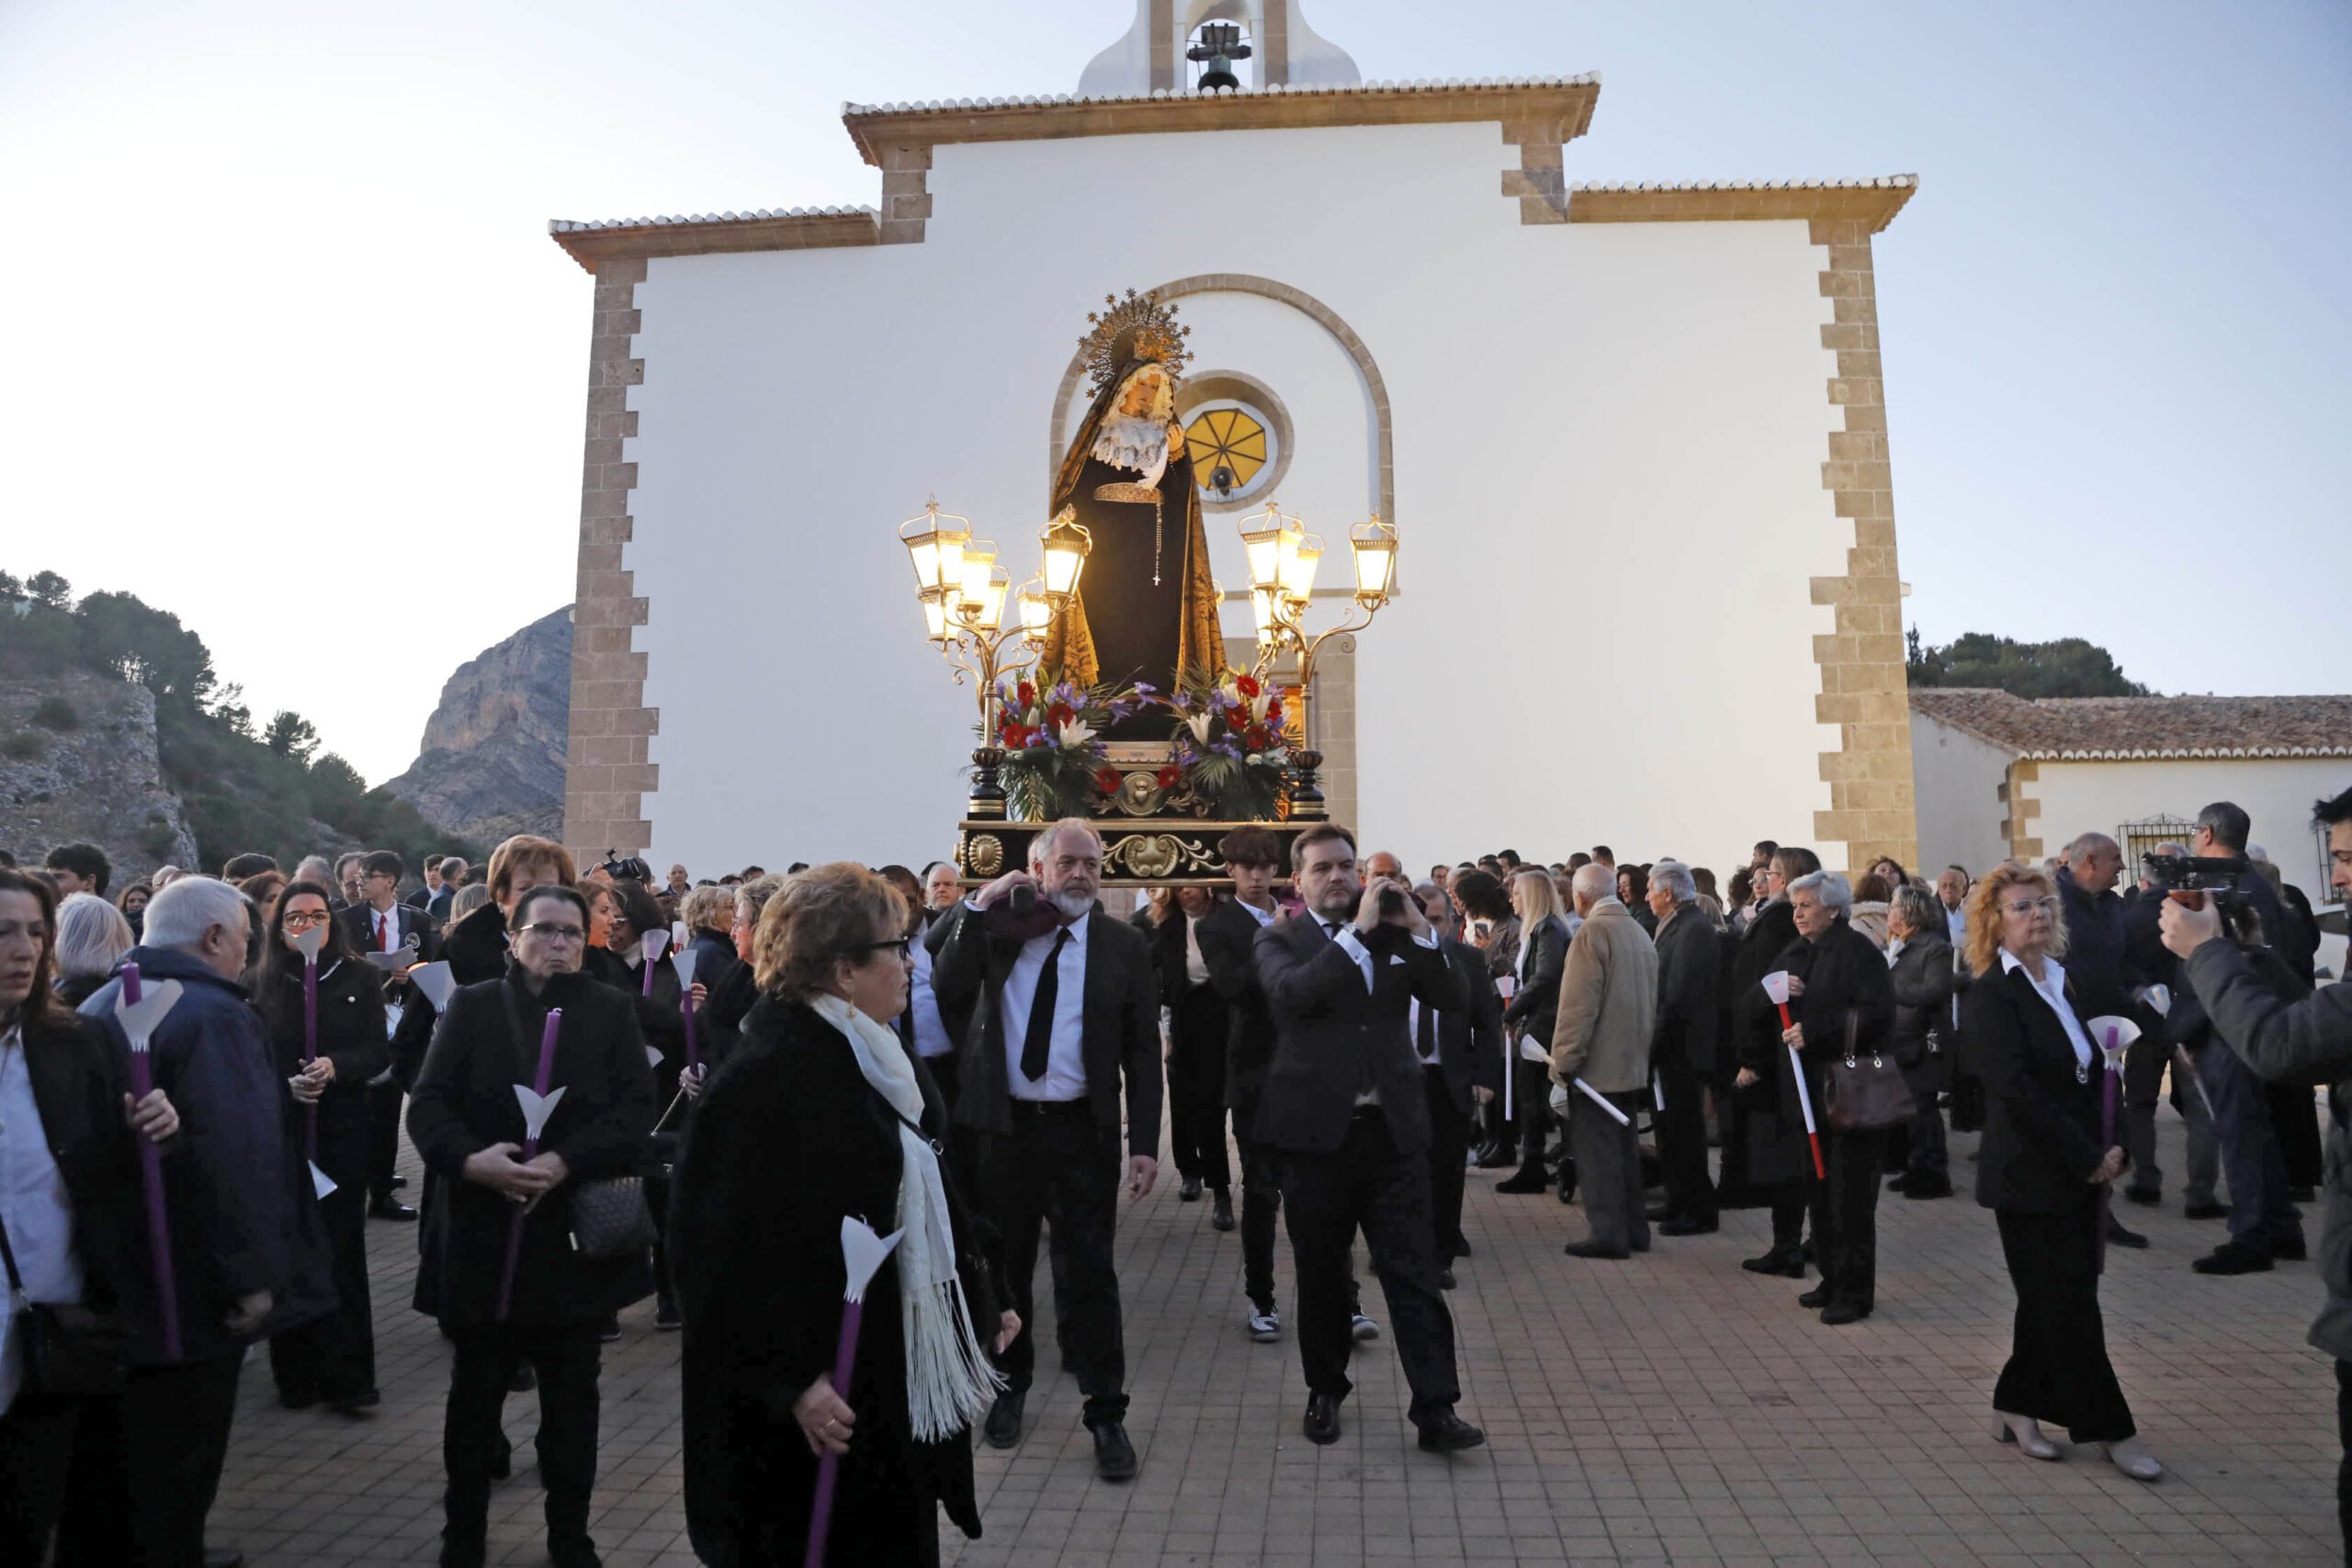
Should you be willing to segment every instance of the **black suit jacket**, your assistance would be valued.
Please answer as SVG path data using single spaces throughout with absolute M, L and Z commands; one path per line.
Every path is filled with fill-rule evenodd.
M 421 886 L 399 901 L 413 908 L 428 910 L 435 895 L 431 888 Z
M 391 912 L 398 923 L 399 938 L 394 946 L 403 945 L 412 934 L 418 940 L 417 963 L 431 963 L 440 958 L 441 939 L 439 924 L 425 911 L 405 903 L 396 903 Z M 375 939 L 375 911 L 368 905 L 350 905 L 335 912 L 356 951 L 362 953 L 378 950 Z
M 1979 1159 L 1976 1197 L 1983 1206 L 2034 1213 L 2064 1213 L 2077 1206 L 2104 1153 L 2099 1139 L 2101 1083 L 2096 1049 L 2086 1080 L 2078 1077 L 2078 1061 L 2063 1024 L 2021 969 L 2002 973 L 1996 957 L 1995 971 L 1980 976 L 1962 998 L 1962 1021 L 1985 1091 L 1985 1122 Z M 2070 978 L 2064 1001 L 2082 1018 Z
M 1458 1111 L 1466 1116 L 1474 1111 L 1473 1088 L 1500 1093 L 1506 1043 L 1501 999 L 1479 951 L 1458 942 L 1441 939 L 1441 948 L 1468 995 L 1468 1006 L 1437 1012 L 1439 1062 L 1450 1097 Z
M 1260 977 L 1277 1027 L 1277 1047 L 1263 1085 L 1259 1135 L 1287 1152 L 1329 1153 L 1342 1146 L 1354 1109 L 1362 1065 L 1369 1053 L 1378 1097 L 1397 1149 L 1409 1154 L 1426 1149 L 1430 1135 L 1426 1101 L 1408 1028 L 1409 1001 L 1416 997 L 1442 1012 L 1469 1006 L 1469 992 L 1442 948 L 1424 948 L 1397 928 L 1380 928 L 1366 943 L 1373 953 L 1374 985 L 1368 990 L 1359 963 L 1310 915 L 1297 915 L 1257 933 L 1254 947 Z
M 1713 1072 L 1720 1016 L 1718 1008 L 1724 948 L 1715 930 L 1694 903 L 1680 907 L 1662 926 L 1655 938 L 1658 962 L 1658 998 L 1652 1050 L 1653 1062 L 1675 1064 L 1702 1076 Z
M 1115 1133 L 1120 1121 L 1120 1078 L 1125 1076 L 1128 1142 L 1131 1154 L 1157 1156 L 1163 1087 L 1155 970 L 1146 936 L 1097 909 L 1086 918 L 1082 1045 L 1089 1098 L 1098 1127 Z M 959 1091 L 954 1113 L 955 1124 L 1001 1135 L 1012 1131 L 1006 1034 L 1000 1004 L 1002 987 L 1023 944 L 989 933 L 983 911 L 961 906 L 934 953 L 933 985 L 945 1018 L 966 1010 L 971 1019 L 959 1053 Z
M 1211 982 L 1227 1005 L 1227 1103 L 1236 1113 L 1236 1136 L 1245 1139 L 1256 1138 L 1255 1119 L 1265 1075 L 1276 1049 L 1276 1027 L 1258 972 L 1254 946 L 1261 926 L 1254 915 L 1237 902 L 1224 900 L 1200 923 L 1199 942 Z
M 1547 917 L 1532 930 L 1521 932 L 1521 950 L 1523 954 L 1531 942 L 1535 952 L 1524 984 L 1518 988 L 1504 1011 L 1504 1021 L 1548 1046 L 1552 1037 L 1571 935 L 1565 921 L 1556 917 Z

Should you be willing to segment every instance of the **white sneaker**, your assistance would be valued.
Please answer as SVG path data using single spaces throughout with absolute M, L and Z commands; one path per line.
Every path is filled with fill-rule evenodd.
M 1356 1342 L 1368 1342 L 1378 1338 L 1381 1331 L 1378 1323 L 1369 1316 L 1359 1312 L 1352 1314 L 1351 1334 Z
M 1253 1341 L 1261 1343 L 1277 1342 L 1282 1337 L 1282 1324 L 1278 1312 L 1270 1307 L 1263 1310 L 1252 1309 L 1247 1320 L 1248 1332 Z

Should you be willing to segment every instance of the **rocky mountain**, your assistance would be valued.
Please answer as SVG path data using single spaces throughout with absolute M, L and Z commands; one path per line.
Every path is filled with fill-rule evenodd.
M 114 863 L 116 886 L 150 874 L 159 864 L 198 865 L 198 845 L 179 796 L 164 784 L 159 750 L 155 695 L 144 686 L 79 669 L 38 680 L 0 682 L 0 841 L 34 863 L 53 845 L 77 841 L 96 843 Z
M 572 634 L 570 605 L 526 626 L 458 668 L 448 680 L 424 732 L 420 755 L 408 770 L 381 787 L 413 803 L 425 818 L 490 844 L 518 831 L 560 838 L 567 744 Z

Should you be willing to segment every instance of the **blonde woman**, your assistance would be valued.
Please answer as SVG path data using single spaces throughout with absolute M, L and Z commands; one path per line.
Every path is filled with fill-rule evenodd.
M 1532 869 L 1517 873 L 1510 885 L 1511 909 L 1520 931 L 1514 992 L 1503 1014 L 1510 1060 L 1521 1161 L 1518 1170 L 1496 1188 L 1505 1193 L 1541 1193 L 1547 1183 L 1544 1160 L 1548 1111 L 1548 1055 L 1570 936 L 1550 873 Z M 1521 1055 L 1519 1041 L 1532 1037 L 1545 1050 L 1544 1061 L 1529 1061 Z
M 2055 886 L 2042 870 L 2007 862 L 1979 881 L 1968 895 L 1965 957 L 1976 979 L 1962 1000 L 1962 1021 L 1984 1086 L 1986 1118 L 1978 1172 L 1978 1201 L 1996 1212 L 2004 1254 L 2018 1295 L 2011 1355 L 1994 1391 L 1995 1436 L 2041 1461 L 2061 1457 L 2039 1426 L 2043 1418 L 2065 1425 L 2075 1441 L 2098 1444 L 2120 1471 L 2136 1480 L 2155 1481 L 2163 1469 L 2138 1441 L 2132 1417 L 2107 1353 L 2098 1297 L 2101 1195 L 2128 1168 L 2125 1150 L 2100 1135 L 2100 1063 L 2059 961 L 2067 947 Z

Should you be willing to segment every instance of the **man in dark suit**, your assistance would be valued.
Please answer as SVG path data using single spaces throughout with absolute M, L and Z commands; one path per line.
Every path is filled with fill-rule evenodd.
M 1197 941 L 1212 983 L 1227 1004 L 1226 1099 L 1240 1158 L 1243 1187 L 1239 1218 L 1244 1255 L 1244 1288 L 1251 1308 L 1246 1325 L 1252 1340 L 1264 1343 L 1279 1340 L 1283 1329 L 1274 1296 L 1273 1258 L 1274 1225 L 1280 1204 L 1275 1151 L 1259 1134 L 1257 1124 L 1262 1083 L 1275 1049 L 1276 1030 L 1257 970 L 1254 949 L 1257 934 L 1278 919 L 1272 889 L 1281 863 L 1279 840 L 1265 828 L 1241 827 L 1223 836 L 1218 850 L 1234 882 L 1235 899 L 1222 903 L 1199 923 Z
M 969 1136 L 982 1208 L 1002 1235 L 1012 1304 L 1024 1325 L 1001 1359 L 1008 1382 L 983 1428 L 992 1447 L 1017 1443 L 1035 1365 L 1033 1285 L 1042 1224 L 1049 1222 L 1066 1265 L 1065 1359 L 1085 1394 L 1084 1421 L 1093 1435 L 1098 1474 L 1110 1481 L 1133 1478 L 1137 1461 L 1123 1424 L 1127 1404 L 1119 1290 L 1112 1257 L 1121 1172 L 1121 1077 L 1126 1095 L 1125 1188 L 1138 1200 L 1155 1184 L 1162 1094 L 1156 979 L 1147 939 L 1095 908 L 1102 870 L 1102 840 L 1082 818 L 1056 822 L 1031 841 L 1029 871 L 1010 873 L 981 888 L 959 909 L 935 956 L 932 983 L 943 1011 L 971 1011 L 954 1120 Z M 1022 886 L 1035 894 L 1034 912 L 1020 914 L 1008 897 Z
M 1282 1152 L 1283 1198 L 1298 1280 L 1300 1346 L 1310 1393 L 1304 1428 L 1312 1442 L 1337 1441 L 1340 1403 L 1352 1386 L 1345 1371 L 1351 1341 L 1350 1249 L 1361 1227 L 1387 1300 L 1422 1449 L 1449 1452 L 1483 1444 L 1484 1433 L 1458 1418 L 1453 1324 L 1438 1282 L 1427 1166 L 1430 1132 L 1426 1088 L 1409 1034 L 1412 1001 L 1444 1011 L 1467 1006 L 1468 996 L 1420 908 L 1400 881 L 1358 879 L 1352 836 L 1336 824 L 1319 824 L 1293 840 L 1293 867 L 1306 911 L 1259 932 L 1255 946 L 1260 975 L 1277 1028 L 1277 1047 L 1261 1098 L 1260 1132 Z
M 437 853 L 424 857 L 422 873 L 424 880 L 420 887 L 408 894 L 401 901 L 411 907 L 430 911 L 432 901 L 442 886 L 440 868 L 446 857 Z
M 439 926 L 427 912 L 399 901 L 399 887 L 405 867 L 396 852 L 376 850 L 361 857 L 357 874 L 361 899 L 335 912 L 354 947 L 361 953 L 395 953 L 414 943 L 413 964 L 431 963 L 440 956 Z M 414 1223 L 418 1212 L 396 1199 L 393 1187 L 401 1126 L 402 1089 L 390 1070 L 370 1084 L 368 1167 L 369 1214 L 377 1219 Z M 397 1009 L 407 1001 L 405 982 L 387 981 L 387 1001 Z
M 1490 1103 L 1501 1088 L 1506 1044 L 1501 1001 L 1482 953 L 1455 939 L 1453 905 L 1441 887 L 1426 884 L 1415 891 L 1450 966 L 1463 980 L 1471 997 L 1468 1008 L 1447 1010 L 1424 1007 L 1416 998 L 1410 1010 L 1412 1038 L 1422 1066 L 1432 1133 L 1430 1158 L 1434 1237 L 1441 1288 L 1455 1288 L 1451 1264 L 1472 1251 L 1461 1228 L 1465 1171 L 1476 1105 Z
M 1720 1224 L 1717 1197 L 1708 1173 L 1702 1089 L 1714 1076 L 1725 945 L 1696 904 L 1697 886 L 1688 864 L 1671 860 L 1656 863 L 1649 874 L 1648 906 L 1657 923 L 1653 936 L 1658 968 L 1658 994 L 1651 1054 L 1657 1110 L 1654 1124 L 1666 1195 L 1665 1207 L 1648 1217 L 1661 1222 L 1658 1233 L 1671 1237 L 1714 1233 Z

